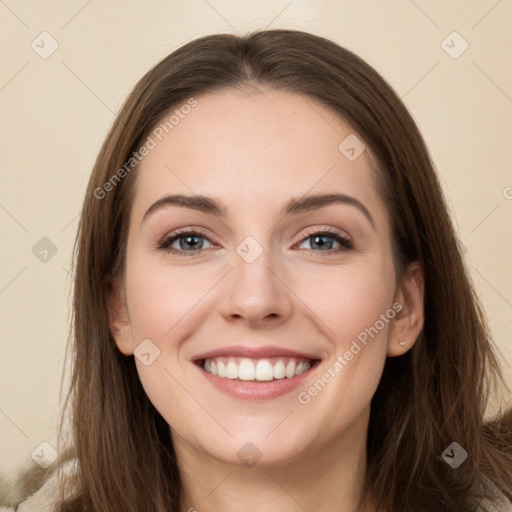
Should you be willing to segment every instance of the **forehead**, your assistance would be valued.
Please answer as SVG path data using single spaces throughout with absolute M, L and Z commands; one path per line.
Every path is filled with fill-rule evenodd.
M 275 205 L 276 212 L 290 197 L 300 197 L 311 192 L 338 192 L 354 196 L 374 209 L 377 217 L 386 213 L 373 183 L 371 164 L 373 159 L 367 147 L 355 161 L 347 158 L 344 141 L 358 144 L 354 130 L 335 113 L 310 97 L 290 92 L 270 90 L 244 92 L 232 89 L 197 96 L 195 107 L 180 109 L 180 105 L 174 106 L 155 128 L 150 136 L 155 144 L 139 165 L 133 214 L 141 217 L 150 204 L 169 193 L 180 193 L 208 195 L 257 211 Z

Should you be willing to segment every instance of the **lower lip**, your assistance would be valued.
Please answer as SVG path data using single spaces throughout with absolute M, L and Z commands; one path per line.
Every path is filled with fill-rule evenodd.
M 201 374 L 215 387 L 226 394 L 238 399 L 261 401 L 269 400 L 279 397 L 292 391 L 300 386 L 308 379 L 312 372 L 321 362 L 317 361 L 305 372 L 295 377 L 269 381 L 244 381 L 233 379 L 221 378 L 205 371 L 200 366 L 196 365 Z

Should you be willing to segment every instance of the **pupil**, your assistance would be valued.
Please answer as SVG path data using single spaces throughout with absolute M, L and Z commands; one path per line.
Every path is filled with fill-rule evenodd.
M 194 244 L 193 242 L 192 244 L 188 241 L 195 239 L 197 239 L 197 236 L 193 235 L 191 235 L 186 237 L 185 236 L 186 245 L 192 245 L 193 248 Z M 197 243 L 196 245 L 198 245 Z
M 315 238 L 314 236 L 315 244 L 316 244 L 318 239 L 319 240 L 328 238 L 330 237 L 324 236 L 316 236 Z M 316 245 L 318 245 L 321 247 L 329 246 L 329 244 L 324 242 L 320 242 L 320 243 Z M 329 250 L 332 247 L 328 247 Z M 331 240 L 331 244 L 332 246 L 332 242 Z

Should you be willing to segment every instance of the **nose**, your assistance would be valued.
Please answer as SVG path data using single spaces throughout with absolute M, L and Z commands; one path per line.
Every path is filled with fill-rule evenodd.
M 228 322 L 246 322 L 248 326 L 253 328 L 262 327 L 274 327 L 286 321 L 292 313 L 293 305 L 292 301 L 293 293 L 286 278 L 285 272 L 279 269 L 283 267 L 276 265 L 267 248 L 253 262 L 249 262 L 235 252 L 232 263 L 233 267 L 226 279 L 219 305 L 221 313 Z

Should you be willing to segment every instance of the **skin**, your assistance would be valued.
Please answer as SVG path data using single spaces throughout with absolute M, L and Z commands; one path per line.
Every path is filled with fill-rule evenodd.
M 423 326 L 423 278 L 417 265 L 398 283 L 392 261 L 389 214 L 372 180 L 372 157 L 369 147 L 352 163 L 337 148 L 353 130 L 338 116 L 315 101 L 293 93 L 264 89 L 247 91 L 226 90 L 197 97 L 198 104 L 140 163 L 130 220 L 125 275 L 110 309 L 110 327 L 120 351 L 129 357 L 144 339 L 150 339 L 161 354 L 147 367 L 136 357 L 138 373 L 147 395 L 170 426 L 184 483 L 184 511 L 194 508 L 200 512 L 227 511 L 355 511 L 365 469 L 365 447 L 371 399 L 379 383 L 386 357 L 400 356 L 412 347 Z M 275 345 L 316 355 L 323 361 L 308 377 L 308 386 L 314 383 L 367 327 L 372 326 L 396 301 L 404 307 L 306 406 L 298 402 L 297 395 L 307 385 L 277 398 L 260 402 L 235 399 L 215 389 L 191 360 L 200 353 L 226 345 L 243 344 L 250 346 Z M 374 220 L 375 229 L 357 207 L 335 203 L 312 211 L 282 217 L 280 210 L 289 199 L 333 191 L 353 196 L 366 206 Z M 171 205 L 142 218 L 154 202 L 168 194 L 208 195 L 223 203 L 229 212 L 226 218 Z M 191 255 L 173 254 L 157 248 L 159 240 L 180 228 L 201 228 L 202 250 L 186 247 L 187 235 L 171 247 L 197 251 Z M 327 255 L 310 234 L 326 228 L 334 229 L 354 240 L 354 249 Z M 263 253 L 250 265 L 236 253 L 236 247 L 249 235 L 262 247 Z M 255 467 L 245 467 L 236 454 L 249 441 L 262 453 Z M 344 247 L 329 237 L 323 240 L 334 250 Z M 384 511 L 373 504 L 366 510 Z

